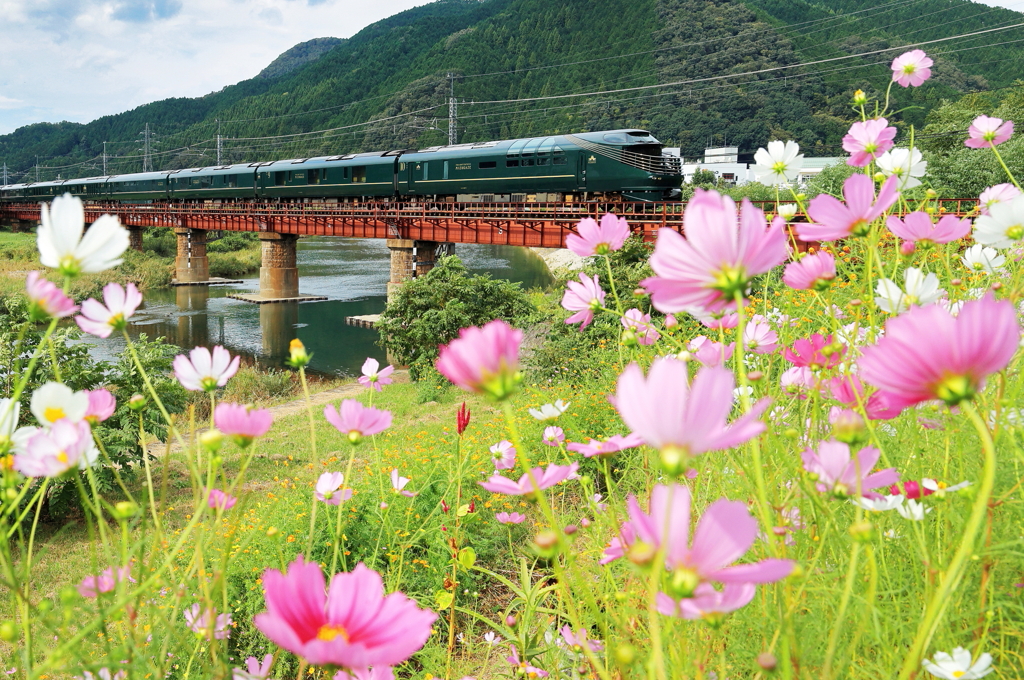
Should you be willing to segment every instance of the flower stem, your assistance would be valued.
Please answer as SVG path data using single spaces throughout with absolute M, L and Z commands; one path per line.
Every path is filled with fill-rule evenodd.
M 831 668 L 839 637 L 845 631 L 842 625 L 851 596 L 856 575 L 861 544 L 855 541 L 839 607 L 834 620 L 830 624 L 832 629 L 829 637 L 827 649 L 823 667 L 822 677 L 827 680 L 833 676 Z

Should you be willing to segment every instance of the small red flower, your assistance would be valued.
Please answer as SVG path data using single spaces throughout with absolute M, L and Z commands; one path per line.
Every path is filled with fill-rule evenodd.
M 464 433 L 470 421 L 471 412 L 464 401 L 457 412 L 457 431 L 460 437 Z

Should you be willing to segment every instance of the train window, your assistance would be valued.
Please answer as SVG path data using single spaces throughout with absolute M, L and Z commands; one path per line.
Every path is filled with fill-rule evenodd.
M 423 175 L 422 179 L 424 180 L 428 180 L 429 178 L 429 173 L 428 171 L 429 163 L 427 162 L 422 163 Z
M 560 147 L 556 146 L 553 149 L 553 154 L 557 156 L 560 155 L 564 155 L 565 152 L 564 152 Z
M 282 185 L 286 183 L 287 178 L 287 174 L 284 170 L 275 172 L 274 185 Z
M 496 168 L 496 161 L 481 161 L 478 165 L 479 168 L 482 169 Z
M 233 188 L 238 186 L 237 181 L 238 183 L 238 175 L 229 175 L 224 178 L 226 186 Z
M 628 140 L 625 134 L 619 133 L 611 133 L 603 135 L 603 140 L 608 143 L 615 143 L 619 144 L 623 143 L 627 143 L 631 140 Z
M 212 177 L 201 177 L 200 180 L 200 187 L 205 188 L 211 186 L 212 182 Z
M 567 165 L 567 159 L 564 155 L 562 156 L 557 156 L 553 158 L 553 165 Z
M 520 160 L 507 160 L 506 163 L 506 167 L 518 167 L 520 162 L 518 161 Z
M 343 179 L 347 180 L 349 176 L 349 170 L 346 166 L 343 170 Z
M 352 168 L 352 182 L 365 183 L 366 181 L 366 166 L 356 166 Z
M 443 162 L 443 179 L 447 180 L 449 177 L 449 160 L 448 162 L 447 160 Z
M 534 159 L 526 159 L 522 160 L 522 166 L 533 166 L 535 163 Z
M 550 159 L 546 158 L 538 158 L 537 161 L 537 165 L 540 166 L 545 166 L 549 164 L 550 163 Z
M 307 184 L 319 184 L 320 180 L 320 171 L 316 169 L 312 170 L 309 170 L 307 174 Z

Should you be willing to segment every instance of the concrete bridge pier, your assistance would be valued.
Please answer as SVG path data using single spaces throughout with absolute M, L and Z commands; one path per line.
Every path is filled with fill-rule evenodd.
M 390 251 L 390 277 L 387 288 L 387 295 L 389 302 L 400 285 L 408 280 L 424 276 L 433 268 L 438 258 L 443 255 L 451 254 L 454 249 L 454 244 L 448 243 L 407 239 L 389 239 L 385 242 Z
M 177 255 L 175 263 L 176 282 L 181 283 L 205 283 L 209 281 L 209 265 L 206 247 L 206 231 L 184 227 L 177 227 L 173 229 L 177 237 Z
M 134 250 L 139 252 L 143 252 L 143 239 L 144 227 L 136 226 L 126 226 L 130 238 L 129 247 Z M 179 253 L 180 251 L 180 245 L 179 247 Z
M 299 294 L 299 282 L 296 247 L 298 235 L 271 232 L 260 232 L 259 237 L 262 248 L 262 259 L 260 271 L 260 285 L 259 294 L 266 298 L 297 298 Z

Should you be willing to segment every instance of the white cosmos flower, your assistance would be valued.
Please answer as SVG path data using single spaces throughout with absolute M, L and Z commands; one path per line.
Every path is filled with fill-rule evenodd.
M 783 204 L 778 206 L 777 213 L 788 222 L 792 220 L 799 210 L 798 204 Z
M 976 272 L 985 272 L 989 274 L 994 274 L 1005 265 L 1006 258 L 993 248 L 989 248 L 979 243 L 970 247 L 965 251 L 961 261 L 970 270 Z
M 114 216 L 104 215 L 97 219 L 83 235 L 85 221 L 84 208 L 81 200 L 68 194 L 54 198 L 51 206 L 42 203 L 41 224 L 38 230 L 37 241 L 41 263 L 45 266 L 57 269 L 65 276 L 76 276 L 81 273 L 91 273 L 100 272 L 119 265 L 122 261 L 121 256 L 129 246 L 129 234 Z
M 31 411 L 39 423 L 45 427 L 50 426 L 58 420 L 65 419 L 76 423 L 84 419 L 89 403 L 89 396 L 84 392 L 75 392 L 65 385 L 57 382 L 47 382 L 33 393 L 30 403 Z
M 934 479 L 929 478 L 925 478 L 921 481 L 924 488 L 935 492 L 936 496 L 940 497 L 947 493 L 951 493 L 970 486 L 972 482 L 968 480 L 952 486 L 946 486 Z
M 902 504 L 896 508 L 898 513 L 906 519 L 914 521 L 922 521 L 927 513 L 932 512 L 932 508 L 926 507 L 924 504 L 913 499 L 908 499 L 905 504 Z
M 804 157 L 799 151 L 799 145 L 792 140 L 784 142 L 776 140 L 769 142 L 767 149 L 759 148 L 754 157 L 756 165 L 753 169 L 757 180 L 762 181 L 767 178 L 772 184 L 787 183 L 795 179 L 803 165 Z
M 979 216 L 975 221 L 974 228 L 974 238 L 978 243 L 996 248 L 1007 248 L 1021 241 L 1024 236 L 1024 195 L 1018 195 L 1011 200 L 992 204 L 988 209 L 988 214 Z
M 539 421 L 547 421 L 556 419 L 567 410 L 571 403 L 560 399 L 553 404 L 545 404 L 538 409 L 529 409 L 529 414 Z
M 899 178 L 901 191 L 921 185 L 919 178 L 924 176 L 926 172 L 927 161 L 924 161 L 921 153 L 916 147 L 912 150 L 900 148 L 895 148 L 884 153 L 875 160 L 880 172 L 887 177 L 892 176 Z
M 489 631 L 483 635 L 485 641 L 488 645 L 493 646 L 498 644 L 503 640 L 499 637 L 498 637 L 494 631 Z
M 13 436 L 17 428 L 20 412 L 20 402 L 5 398 L 0 400 L 0 443 L 4 440 L 10 440 Z
M 983 677 L 992 672 L 991 663 L 992 658 L 990 654 L 984 653 L 979 656 L 977 662 L 972 665 L 972 655 L 962 647 L 956 647 L 951 655 L 944 652 L 937 652 L 934 657 L 934 661 L 926 659 L 921 662 L 924 668 L 933 676 L 947 680 L 975 680 Z
M 939 281 L 936 275 L 932 273 L 926 274 L 917 268 L 909 267 L 905 272 L 905 290 L 901 289 L 896 283 L 887 278 L 879 280 L 876 286 L 876 292 L 878 296 L 875 301 L 879 308 L 890 314 L 899 314 L 908 309 L 913 305 L 924 306 L 935 302 L 947 292 L 939 286 Z
M 898 494 L 885 496 L 879 499 L 874 499 L 861 496 L 850 500 L 851 502 L 862 507 L 866 510 L 874 512 L 882 512 L 900 508 L 905 500 L 904 496 Z

